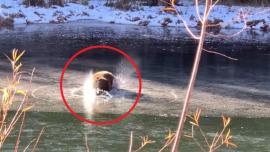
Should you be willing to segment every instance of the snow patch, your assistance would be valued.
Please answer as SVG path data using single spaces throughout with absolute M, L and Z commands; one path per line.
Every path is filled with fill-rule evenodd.
M 89 1 L 89 5 L 84 5 L 72 3 L 67 3 L 64 7 L 56 6 L 51 7 L 47 8 L 39 7 L 27 7 L 21 4 L 21 0 L 0 0 L 0 16 L 6 17 L 11 16 L 15 16 L 14 18 L 15 24 L 47 23 L 63 23 L 71 21 L 84 20 L 95 20 L 112 23 L 127 24 L 141 25 L 150 26 L 184 26 L 175 15 L 167 13 L 161 11 L 163 7 L 161 6 L 156 6 L 152 7 L 146 6 L 139 6 L 137 10 L 123 11 L 108 7 L 104 6 L 106 1 L 97 0 L 93 0 Z M 244 25 L 243 17 L 247 14 L 247 20 L 257 20 L 264 19 L 268 25 L 270 22 L 270 7 L 250 7 L 230 6 L 217 5 L 213 10 L 209 19 L 211 20 L 218 19 L 223 20 L 220 27 L 234 29 L 242 28 Z M 184 3 L 184 6 L 177 6 L 177 9 L 181 12 L 182 16 L 187 22 L 189 26 L 193 27 L 197 27 L 198 18 L 196 18 L 196 14 L 195 7 L 190 3 Z M 262 25 L 261 23 L 253 27 L 258 30 Z M 203 12 L 204 6 L 199 7 L 201 13 Z M 170 22 L 165 24 L 164 23 L 169 17 Z

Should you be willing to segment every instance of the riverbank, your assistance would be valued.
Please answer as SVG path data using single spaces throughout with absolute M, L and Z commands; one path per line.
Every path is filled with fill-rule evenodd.
M 158 27 L 138 29 L 134 26 L 103 24 L 84 22 L 79 23 L 73 23 L 53 25 L 43 25 L 17 26 L 14 31 L 2 30 L 0 33 L 0 49 L 2 53 L 9 54 L 11 49 L 16 48 L 27 51 L 23 59 L 24 69 L 29 72 L 34 66 L 36 70 L 31 89 L 28 84 L 29 76 L 22 80 L 22 88 L 30 88 L 32 94 L 30 101 L 36 106 L 31 110 L 35 111 L 54 112 L 68 112 L 61 99 L 59 88 L 59 78 L 62 69 L 69 57 L 79 50 L 90 45 L 104 44 L 114 46 L 123 50 L 136 60 L 142 74 L 143 82 L 142 96 L 139 103 L 135 109 L 134 114 L 141 114 L 165 116 L 177 116 L 180 112 L 196 46 L 196 42 L 189 38 L 177 35 L 175 33 L 169 34 L 163 31 L 170 31 L 170 27 L 161 32 Z M 193 111 L 197 108 L 201 108 L 205 116 L 219 116 L 222 114 L 235 117 L 270 117 L 270 106 L 269 77 L 270 73 L 269 62 L 269 47 L 267 41 L 256 42 L 251 39 L 249 41 L 254 43 L 249 43 L 236 38 L 237 41 L 220 42 L 217 40 L 209 40 L 206 45 L 213 46 L 217 50 L 239 59 L 238 61 L 232 61 L 216 55 L 206 53 L 203 57 L 196 87 L 192 100 L 191 111 Z M 122 68 L 119 64 L 119 58 L 112 59 L 108 57 L 101 58 L 95 58 L 90 55 L 86 58 L 79 58 L 75 63 L 77 66 L 70 69 L 65 78 L 65 94 L 67 99 L 76 112 L 84 112 L 82 106 L 82 97 L 80 93 L 76 93 L 76 90 L 80 90 L 86 76 L 91 69 L 104 69 L 111 70 L 119 75 Z M 123 97 L 119 96 L 99 106 L 99 112 L 104 113 L 114 113 L 114 114 L 126 112 L 134 101 L 133 97 Z M 9 64 L 7 59 L 2 55 L 0 65 L 2 71 L 0 82 L 1 86 L 5 84 L 5 79 L 9 72 Z M 132 74 L 128 79 L 131 85 L 127 85 L 125 89 L 133 94 L 137 91 L 136 77 Z
M 65 4 L 64 7 L 56 6 L 46 7 L 27 7 L 21 4 L 21 1 L 17 0 L 12 1 L 8 0 L 4 0 L 0 2 L 0 15 L 4 18 L 12 17 L 15 24 L 23 24 L 46 23 L 53 23 L 53 24 L 70 22 L 85 19 L 90 20 L 94 20 L 111 23 L 139 25 L 142 26 L 164 26 L 183 27 L 183 24 L 175 14 L 163 12 L 163 6 L 136 6 L 132 9 L 125 10 L 121 10 L 107 6 L 109 5 L 107 1 L 95 0 L 91 0 L 88 5 L 69 3 Z M 265 26 L 270 24 L 270 7 L 233 6 L 217 5 L 213 9 L 209 19 L 213 21 L 216 20 L 221 21 L 220 23 L 222 30 L 227 29 L 242 29 L 245 25 L 245 21 L 264 20 L 266 23 L 260 22 L 252 28 L 260 30 Z M 193 3 L 188 1 L 182 1 L 177 8 L 184 19 L 190 27 L 197 27 L 199 19 L 196 16 L 196 10 Z M 203 4 L 199 8 L 199 13 L 203 13 Z M 262 33 L 269 32 L 267 27 Z
M 173 45 L 181 43 L 191 43 L 193 46 L 196 42 L 189 35 L 184 28 L 174 27 L 156 27 L 158 26 L 141 27 L 134 25 L 112 24 L 104 22 L 93 20 L 80 20 L 67 23 L 59 24 L 33 24 L 29 25 L 23 24 L 19 24 L 15 25 L 12 29 L 0 29 L 0 35 L 15 35 L 18 37 L 27 37 L 24 35 L 29 35 L 30 38 L 34 33 L 38 33 L 41 37 L 41 35 L 45 35 L 47 37 L 55 37 L 61 39 L 61 38 L 89 40 L 95 38 L 104 39 L 99 42 L 106 44 L 115 39 L 137 39 L 141 40 L 145 39 L 158 41 L 156 43 L 169 42 L 178 42 Z M 211 42 L 211 46 L 219 45 L 220 43 L 225 44 L 230 46 L 230 50 L 238 51 L 232 47 L 238 45 L 238 43 L 245 44 L 241 47 L 253 47 L 255 46 L 262 47 L 258 50 L 268 50 L 263 48 L 268 47 L 270 39 L 270 33 L 262 33 L 257 30 L 252 30 L 247 29 L 233 37 L 206 37 L 206 45 Z M 222 35 L 231 35 L 239 31 L 238 29 L 225 29 L 219 33 Z M 194 33 L 199 34 L 199 32 L 194 28 L 190 28 Z M 176 51 L 177 49 L 173 48 L 175 49 L 170 51 Z

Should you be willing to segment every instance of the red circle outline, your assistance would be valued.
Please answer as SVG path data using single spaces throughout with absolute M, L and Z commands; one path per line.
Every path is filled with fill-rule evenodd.
M 134 109 L 139 101 L 141 94 L 142 84 L 142 80 L 140 72 L 137 65 L 133 59 L 127 54 L 123 51 L 119 49 L 115 48 L 111 46 L 105 45 L 98 45 L 94 46 L 90 46 L 79 51 L 74 54 L 67 62 L 62 70 L 62 72 L 60 78 L 60 90 L 62 99 L 65 105 L 68 109 L 72 115 L 73 115 L 78 119 L 85 122 L 96 125 L 111 125 L 120 121 L 128 116 Z M 74 112 L 67 102 L 64 95 L 63 87 L 63 83 L 64 75 L 68 67 L 71 63 L 77 57 L 81 54 L 85 52 L 93 50 L 94 49 L 106 49 L 117 52 L 122 55 L 129 60 L 129 61 L 133 66 L 137 74 L 139 85 L 137 96 L 132 106 L 128 111 L 117 118 L 109 121 L 98 122 L 90 120 L 87 119 L 79 115 L 78 113 Z

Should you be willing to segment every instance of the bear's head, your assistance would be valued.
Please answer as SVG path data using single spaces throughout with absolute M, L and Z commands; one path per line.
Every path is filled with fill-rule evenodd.
M 113 74 L 107 71 L 101 71 L 94 74 L 94 86 L 95 88 L 100 90 L 111 91 L 112 89 L 113 84 L 114 76 Z

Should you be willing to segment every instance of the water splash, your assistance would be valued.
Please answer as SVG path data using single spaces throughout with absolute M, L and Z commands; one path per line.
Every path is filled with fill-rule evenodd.
M 90 71 L 90 72 L 85 79 L 85 81 L 83 87 L 83 105 L 86 112 L 86 113 L 91 114 L 95 113 L 94 112 L 94 110 L 96 103 L 96 90 L 93 86 L 94 82 L 93 71 Z
M 127 61 L 123 60 L 121 60 L 121 61 L 118 65 L 117 67 L 115 76 L 116 78 L 114 82 L 114 83 L 116 86 L 116 88 L 123 88 L 128 87 L 126 86 L 130 83 L 132 75 L 134 72 L 133 67 L 128 64 Z
M 84 82 L 83 89 L 83 104 L 85 111 L 86 114 L 90 114 L 90 118 L 92 116 L 91 115 L 97 112 L 97 113 L 108 110 L 112 110 L 115 103 L 116 102 L 113 102 L 116 98 L 118 102 L 126 101 L 126 98 L 132 97 L 134 93 L 131 91 L 130 93 L 130 89 L 134 87 L 132 83 L 135 79 L 132 79 L 132 75 L 134 72 L 133 68 L 130 66 L 128 66 L 127 62 L 121 61 L 116 68 L 115 74 L 115 78 L 113 82 L 113 88 L 110 92 L 104 91 L 103 90 L 101 95 L 96 95 L 97 90 L 93 87 L 94 81 L 94 74 L 92 70 L 90 72 L 86 77 Z

